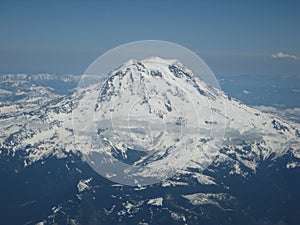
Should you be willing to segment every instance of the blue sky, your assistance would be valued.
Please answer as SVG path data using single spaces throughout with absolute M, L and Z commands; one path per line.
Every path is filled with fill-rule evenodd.
M 0 73 L 15 73 L 19 72 L 30 73 L 82 73 L 91 62 L 106 51 L 121 44 L 134 41 L 154 39 L 174 42 L 190 49 L 195 52 L 207 62 L 216 75 L 236 75 L 245 74 L 283 76 L 300 76 L 300 1 L 222 1 L 162 0 L 158 1 L 132 0 L 120 0 L 78 1 L 74 0 L 56 1 L 1 1 L 0 6 Z

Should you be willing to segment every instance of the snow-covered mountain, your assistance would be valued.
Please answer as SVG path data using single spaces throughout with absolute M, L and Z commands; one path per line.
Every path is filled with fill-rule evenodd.
M 72 95 L 62 96 L 48 93 L 47 88 L 31 87 L 32 92 L 24 99 L 11 105 L 3 105 L 0 109 L 1 115 L 1 148 L 5 148 L 11 153 L 22 151 L 26 152 L 23 165 L 31 164 L 49 155 L 64 156 L 64 152 L 79 151 L 88 157 L 94 151 L 103 152 L 112 159 L 133 165 L 140 170 L 134 172 L 159 175 L 162 179 L 167 178 L 170 172 L 190 173 L 191 169 L 203 170 L 211 163 L 230 161 L 231 173 L 238 173 L 246 175 L 242 168 L 247 168 L 254 172 L 261 161 L 273 157 L 279 157 L 289 151 L 296 157 L 300 157 L 298 124 L 285 121 L 247 106 L 236 100 L 229 97 L 221 91 L 208 85 L 177 60 L 167 60 L 156 57 L 151 57 L 141 61 L 131 60 L 125 63 L 111 73 L 106 81 L 77 89 Z M 107 177 L 116 175 L 107 173 Z M 140 168 L 148 168 L 141 172 Z
M 292 200 L 298 196 L 298 182 L 295 178 L 300 165 L 299 124 L 268 114 L 247 106 L 235 99 L 231 98 L 221 91 L 208 85 L 177 60 L 164 59 L 153 57 L 139 61 L 130 60 L 111 72 L 106 80 L 95 79 L 97 83 L 79 86 L 72 92 L 60 92 L 60 83 L 73 82 L 72 87 L 79 77 L 71 76 L 64 80 L 52 75 L 38 76 L 34 79 L 23 75 L 7 75 L 0 80 L 0 144 L 1 176 L 5 181 L 1 186 L 1 198 L 5 197 L 8 190 L 16 195 L 14 203 L 9 206 L 14 216 L 16 211 L 32 210 L 32 216 L 9 219 L 9 211 L 0 215 L 1 220 L 5 219 L 13 224 L 19 223 L 36 224 L 110 224 L 114 223 L 137 224 L 161 224 L 165 222 L 177 224 L 214 224 L 222 222 L 224 224 L 240 224 L 249 219 L 249 224 L 276 224 L 288 220 L 280 217 L 284 208 L 299 208 Z M 140 186 L 141 180 L 134 184 L 139 187 L 133 187 L 116 184 L 106 180 L 102 176 L 124 184 L 132 184 L 132 179 L 144 177 L 154 177 L 158 183 L 147 186 Z M 262 204 L 267 211 L 268 219 L 274 218 L 266 223 L 264 212 L 259 212 Z M 99 153 L 101 167 L 94 166 L 91 160 L 96 160 Z M 288 218 L 295 218 L 292 209 Z M 9 200 L 3 201 L 5 211 Z M 86 80 L 93 80 L 94 76 L 86 76 Z M 52 80 L 51 87 L 43 85 Z M 274 197 L 279 206 L 274 208 Z M 97 175 L 89 166 L 102 175 Z M 64 199 L 58 196 L 63 192 Z M 116 171 L 114 165 L 120 166 Z M 124 174 L 123 180 L 118 179 Z M 259 196 L 252 199 L 251 195 Z
M 103 175 L 118 182 L 124 182 L 126 175 L 121 171 L 134 169 L 132 173 L 139 174 L 143 176 L 154 176 L 159 179 L 165 179 L 172 173 L 189 168 L 205 169 L 214 160 L 229 160 L 234 158 L 234 172 L 240 172 L 240 164 L 255 171 L 258 162 L 268 158 L 273 154 L 279 156 L 290 150 L 296 153 L 298 149 L 298 132 L 295 124 L 290 124 L 246 106 L 231 98 L 221 91 L 208 85 L 177 60 L 167 60 L 156 57 L 152 57 L 139 61 L 131 60 L 125 63 L 110 74 L 107 80 L 83 97 L 79 107 L 75 111 L 75 127 L 77 131 L 77 138 L 81 140 L 83 151 L 88 154 L 102 152 L 101 158 L 106 157 L 104 165 L 93 168 Z M 134 164 L 133 168 L 119 163 L 120 159 Z M 133 151 L 140 156 L 132 159 L 128 156 Z M 97 134 L 93 139 L 89 138 L 95 134 L 97 127 Z M 92 159 L 87 160 L 94 161 L 96 156 L 94 154 Z M 94 145 L 95 149 L 85 147 Z M 95 108 L 90 106 L 96 101 Z M 123 168 L 115 171 L 114 167 Z M 139 179 L 134 175 L 132 179 Z M 97 161 L 98 166 L 102 163 Z M 109 167 L 108 171 L 103 169 Z

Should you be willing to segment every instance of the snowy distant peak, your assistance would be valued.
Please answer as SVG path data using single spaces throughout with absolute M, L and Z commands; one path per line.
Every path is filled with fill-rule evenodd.
M 7 82 L 26 81 L 54 81 L 73 82 L 77 82 L 80 80 L 80 76 L 78 75 L 65 74 L 61 75 L 44 73 L 40 73 L 42 74 L 1 74 L 0 78 L 0 82 Z
M 163 64 L 168 65 L 169 69 L 173 67 L 175 67 L 183 72 L 191 75 L 194 76 L 193 72 L 187 67 L 178 60 L 176 59 L 164 59 L 159 57 L 153 56 L 154 57 L 150 57 L 146 58 L 140 62 L 146 65 L 149 64 Z
M 179 78 L 184 76 L 184 75 L 188 78 L 194 77 L 194 76 L 193 72 L 176 59 L 164 59 L 159 57 L 154 56 L 150 57 L 149 57 L 142 60 L 131 59 L 124 63 L 119 67 L 110 73 L 111 76 L 123 74 L 127 71 L 131 70 L 137 72 L 145 72 L 154 76 L 159 75 L 154 72 L 159 71 L 160 72 L 160 76 L 165 74 L 164 71 L 169 71 Z
M 131 94 L 140 93 L 141 89 L 150 91 L 150 89 L 169 90 L 171 86 L 176 89 L 187 90 L 184 92 L 190 92 L 191 87 L 193 89 L 201 95 L 211 98 L 215 98 L 219 93 L 219 91 L 213 89 L 199 77 L 194 75 L 192 71 L 177 60 L 175 59 L 165 59 L 158 57 L 150 57 L 139 61 L 132 58 L 110 73 L 108 79 L 104 83 L 100 99 L 105 98 L 109 100 L 111 95 L 115 95 L 119 93 L 118 91 L 126 89 L 131 91 Z
M 169 65 L 176 64 L 178 63 L 179 64 L 182 66 L 184 66 L 176 59 L 165 59 L 160 57 L 154 56 L 150 56 L 152 57 L 148 57 L 142 60 L 138 60 L 134 59 L 133 58 L 124 63 L 123 63 L 121 67 L 125 66 L 132 65 L 147 63 L 157 63 Z
M 158 57 L 150 57 L 139 61 L 132 58 L 120 67 L 116 69 L 109 74 L 108 79 L 104 82 L 100 96 L 100 102 L 105 101 L 110 101 L 112 96 L 128 95 L 127 91 L 129 91 L 131 96 L 138 95 L 143 98 L 151 95 L 164 97 L 169 94 L 176 95 L 176 94 L 188 97 L 189 96 L 196 96 L 199 94 L 208 98 L 215 99 L 220 93 L 216 90 L 212 89 L 203 81 L 198 77 L 193 74 L 193 72 L 177 60 L 173 59 L 165 59 Z

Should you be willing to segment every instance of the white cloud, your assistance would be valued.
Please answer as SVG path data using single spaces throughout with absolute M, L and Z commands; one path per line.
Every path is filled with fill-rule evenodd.
M 300 123 L 300 108 L 295 108 L 279 109 L 271 106 L 267 106 L 262 105 L 258 106 L 255 106 L 253 107 L 263 112 L 271 113 L 272 114 L 282 117 L 286 118 L 286 119 L 294 121 Z
M 284 58 L 288 59 L 299 60 L 300 58 L 298 56 L 290 54 L 287 54 L 282 52 L 278 52 L 278 53 L 272 55 L 272 58 L 277 59 L 284 59 Z
M 243 92 L 242 90 L 243 94 L 248 94 L 246 95 L 251 94 L 251 92 L 247 90 L 243 90 Z

